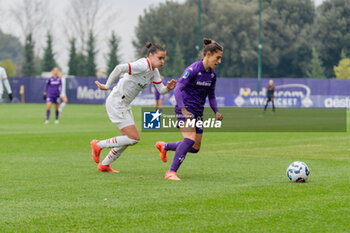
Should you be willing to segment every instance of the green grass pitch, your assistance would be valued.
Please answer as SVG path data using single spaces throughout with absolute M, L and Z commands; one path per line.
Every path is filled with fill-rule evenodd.
M 51 114 L 51 124 L 44 126 L 45 104 L 1 104 L 0 112 L 0 232 L 350 232 L 350 132 L 333 133 L 204 133 L 201 150 L 198 154 L 188 154 L 178 173 L 182 180 L 178 182 L 164 180 L 164 173 L 169 169 L 174 153 L 169 151 L 169 161 L 165 164 L 160 159 L 154 144 L 157 140 L 172 141 L 182 140 L 180 133 L 141 133 L 141 141 L 136 145 L 128 148 L 112 167 L 120 171 L 119 175 L 98 172 L 90 154 L 90 140 L 94 138 L 103 139 L 119 135 L 117 128 L 110 122 L 103 105 L 67 105 L 58 125 L 53 124 L 53 114 Z M 286 176 L 286 169 L 290 163 L 297 160 L 303 161 L 309 166 L 311 173 L 308 181 L 302 184 L 291 183 Z M 140 107 L 134 107 L 133 111 L 138 128 L 140 125 Z M 103 149 L 102 155 L 103 159 L 108 151 Z

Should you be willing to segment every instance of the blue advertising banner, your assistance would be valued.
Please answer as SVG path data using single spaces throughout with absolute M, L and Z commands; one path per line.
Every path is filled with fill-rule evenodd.
M 350 80 L 322 79 L 290 78 L 274 78 L 276 88 L 275 95 L 275 106 L 281 108 L 350 108 Z M 257 92 L 257 80 L 249 78 L 217 78 L 216 91 L 218 106 L 252 107 L 263 107 L 266 101 L 266 89 L 269 79 L 262 79 L 260 93 Z M 67 78 L 67 96 L 70 103 L 83 104 L 104 104 L 105 100 L 110 92 L 98 90 L 94 82 L 98 80 L 102 83 L 106 82 L 105 78 L 98 79 L 94 78 L 74 77 L 76 78 Z M 25 102 L 30 103 L 45 103 L 42 96 L 46 78 L 24 77 L 26 78 L 11 78 L 10 80 L 14 96 L 16 100 L 20 100 L 20 88 L 23 84 Z M 151 84 L 134 100 L 133 105 L 142 106 L 151 106 L 155 105 L 154 95 L 151 90 Z M 167 106 L 171 106 L 175 104 L 175 99 L 172 92 L 163 97 L 163 105 Z

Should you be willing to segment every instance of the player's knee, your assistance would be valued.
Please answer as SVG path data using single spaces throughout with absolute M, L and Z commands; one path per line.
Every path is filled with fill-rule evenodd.
M 140 137 L 139 136 L 135 136 L 130 138 L 129 136 L 129 145 L 133 145 L 137 144 L 140 140 Z
M 132 141 L 131 145 L 134 145 L 138 143 L 139 142 L 139 138 L 138 140 L 134 140 L 133 138 L 133 143 Z

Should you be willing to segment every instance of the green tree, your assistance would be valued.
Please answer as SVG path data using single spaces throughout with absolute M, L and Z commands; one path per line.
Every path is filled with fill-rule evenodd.
M 305 76 L 305 71 L 312 57 L 312 53 L 310 43 L 311 40 L 306 40 L 308 31 L 313 23 L 316 16 L 314 2 L 311 0 L 273 0 L 275 1 L 265 2 L 263 9 L 263 28 L 262 32 L 263 36 L 263 76 L 268 77 L 301 77 Z
M 70 45 L 69 60 L 68 64 L 69 70 L 68 74 L 70 75 L 74 75 L 74 76 L 78 74 L 78 62 L 77 58 L 76 43 L 76 39 L 74 38 L 73 37 L 70 41 Z
M 160 72 L 165 77 L 169 77 L 176 78 L 180 77 L 183 72 L 185 68 L 184 60 L 182 50 L 181 52 L 181 47 L 177 41 L 177 43 L 173 42 L 171 47 L 168 49 L 167 54 L 164 65 Z
M 326 78 L 324 72 L 324 67 L 322 66 L 322 62 L 319 58 L 319 56 L 314 46 L 312 49 L 312 56 L 313 56 L 311 61 L 310 68 L 310 69 L 306 71 L 307 76 L 310 78 Z
M 86 69 L 86 75 L 91 77 L 95 77 L 96 75 L 96 66 L 95 59 L 97 52 L 95 49 L 95 36 L 94 36 L 92 31 L 90 31 L 89 36 L 89 38 L 87 42 L 87 46 Z
M 336 78 L 339 79 L 350 79 L 350 59 L 348 58 L 347 58 L 340 60 L 340 61 L 338 66 L 334 66 L 334 73 L 336 74 Z
M 32 39 L 32 35 L 30 34 L 29 33 L 26 37 L 26 39 L 24 49 L 24 60 L 22 68 L 23 75 L 27 77 L 34 76 L 36 73 L 35 63 L 34 58 L 35 60 L 34 53 L 34 43 Z
M 344 49 L 341 50 L 340 58 L 343 59 L 347 58 L 347 57 L 346 53 Z
M 176 77 L 180 77 L 183 72 L 185 68 L 185 66 L 182 52 L 179 43 L 176 43 L 174 57 L 174 68 L 173 66 L 174 72 L 174 76 Z
M 4 68 L 6 71 L 8 77 L 12 77 L 16 76 L 16 66 L 11 59 L 9 59 L 1 61 L 0 66 Z
M 76 58 L 77 66 L 77 71 L 76 75 L 81 77 L 88 76 L 87 71 L 87 60 L 86 56 L 82 53 L 78 53 Z
M 54 54 L 52 46 L 52 36 L 48 31 L 46 40 L 47 44 L 46 47 L 44 51 L 44 56 L 41 62 L 41 71 L 46 72 L 50 71 L 55 67 L 57 66 L 57 62 L 55 61 Z
M 7 34 L 3 33 L 0 29 L 0 60 L 8 60 L 8 59 L 12 60 L 15 65 L 19 67 L 22 63 L 23 59 L 23 47 L 19 39 L 16 37 L 12 35 Z
M 107 73 L 109 74 L 114 70 L 115 66 L 119 64 L 120 62 L 118 53 L 120 40 L 116 35 L 114 31 L 113 30 L 111 37 L 109 41 L 109 50 L 107 61 L 108 66 L 108 70 Z
M 167 50 L 170 61 L 171 60 L 172 52 L 171 52 L 173 40 L 181 45 L 181 50 L 187 52 L 183 54 L 184 58 L 185 64 L 190 64 L 198 58 L 198 52 L 195 48 L 197 43 L 196 36 L 197 9 L 195 6 L 187 6 L 176 2 L 169 1 L 159 4 L 158 6 L 149 8 L 144 15 L 139 17 L 139 21 L 135 30 L 136 38 L 133 42 L 133 44 L 137 52 L 138 57 L 146 55 L 145 43 L 149 41 L 160 44 Z M 169 69 L 162 69 L 162 72 L 167 72 Z M 159 22 L 162 22 L 162 27 L 159 27 Z M 166 64 L 170 64 L 167 59 Z
M 313 24 L 315 16 L 315 8 L 312 0 L 273 0 L 264 2 L 263 9 L 263 76 L 278 77 L 299 77 L 305 75 L 305 70 L 312 56 L 311 51 L 310 40 L 306 40 L 302 37 L 307 34 L 306 28 Z M 218 76 L 231 77 L 256 77 L 257 73 L 258 6 L 257 1 L 249 0 L 222 0 L 218 1 L 210 0 L 202 0 L 201 29 L 201 37 L 213 38 L 224 46 L 223 61 L 216 69 Z M 137 51 L 141 51 L 147 41 L 152 41 L 155 37 L 160 39 L 168 51 L 172 48 L 172 39 L 181 44 L 184 62 L 186 66 L 199 59 L 199 52 L 196 48 L 198 41 L 198 25 L 197 21 L 198 13 L 198 0 L 188 0 L 184 3 L 168 2 L 160 4 L 145 11 L 144 15 L 140 17 L 136 30 L 136 40 L 132 41 Z M 162 22 L 162 27 L 158 27 L 159 22 Z M 167 62 L 173 63 L 170 58 Z
M 334 66 L 338 64 L 338 63 L 341 58 L 341 50 L 350 51 L 350 32 L 349 28 L 350 22 L 350 2 L 343 0 L 329 0 L 324 2 L 318 9 L 318 16 L 316 20 L 314 25 L 313 36 L 314 40 L 317 44 L 318 49 L 320 56 L 325 68 L 325 72 L 326 76 L 330 78 L 334 76 Z

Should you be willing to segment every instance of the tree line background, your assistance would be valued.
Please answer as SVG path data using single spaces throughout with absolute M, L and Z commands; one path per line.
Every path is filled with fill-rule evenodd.
M 313 0 L 263 0 L 262 9 L 263 77 L 271 77 L 350 78 L 350 11 L 350 0 L 327 0 L 316 9 Z M 202 0 L 201 19 L 201 37 L 209 37 L 224 45 L 224 52 L 222 62 L 216 69 L 219 77 L 256 77 L 257 73 L 258 17 L 258 0 Z M 136 37 L 133 44 L 137 52 L 136 57 L 140 57 L 146 55 L 145 44 L 148 40 L 163 45 L 167 51 L 166 65 L 161 72 L 164 77 L 179 77 L 186 66 L 199 59 L 198 40 L 198 0 L 187 0 L 184 4 L 171 1 L 153 6 L 145 10 L 143 15 L 139 16 L 139 20 L 135 30 Z M 99 0 L 72 0 L 70 4 L 75 11 L 68 12 L 67 24 L 71 33 L 68 39 L 70 52 L 68 66 L 70 75 L 83 76 L 96 76 L 96 65 L 95 61 L 98 48 L 99 39 L 96 31 L 97 24 L 102 23 L 102 18 L 107 19 L 111 16 L 105 14 L 104 6 L 95 4 Z M 55 53 L 51 46 L 55 42 L 49 30 L 46 33 L 46 46 L 42 57 L 37 57 L 34 53 L 34 47 L 33 30 L 24 30 L 25 40 L 23 47 L 18 39 L 0 32 L 0 59 L 19 67 L 19 75 L 32 76 L 51 70 L 53 66 L 59 65 L 55 60 Z M 107 75 L 121 59 L 118 53 L 120 38 L 114 32 L 109 35 L 109 52 L 106 56 Z M 30 4 L 39 0 L 22 0 Z M 79 4 L 92 6 L 83 8 Z

